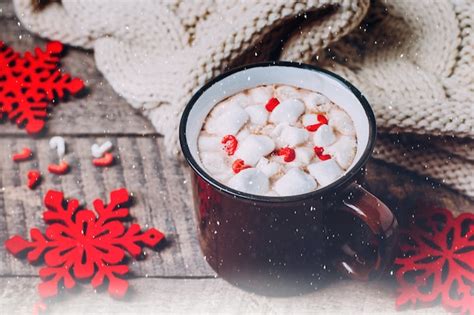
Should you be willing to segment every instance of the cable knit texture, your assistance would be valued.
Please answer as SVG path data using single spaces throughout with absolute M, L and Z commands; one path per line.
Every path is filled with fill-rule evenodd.
M 221 0 L 180 1 L 174 0 L 155 1 L 151 0 L 120 1 L 66 0 L 52 3 L 40 10 L 35 10 L 31 0 L 14 0 L 16 13 L 25 27 L 41 36 L 76 46 L 93 49 L 97 66 L 118 93 L 150 119 L 158 132 L 164 135 L 167 149 L 175 155 L 178 151 L 177 125 L 184 106 L 194 92 L 209 79 L 237 65 L 271 59 L 289 60 L 316 64 L 341 74 L 362 90 L 374 108 L 380 133 L 374 157 L 436 179 L 474 198 L 474 113 L 473 109 L 474 91 L 474 7 L 471 0 L 418 1 L 408 0 L 389 1 L 365 0 L 316 0 L 301 2 L 290 0 L 233 1 Z

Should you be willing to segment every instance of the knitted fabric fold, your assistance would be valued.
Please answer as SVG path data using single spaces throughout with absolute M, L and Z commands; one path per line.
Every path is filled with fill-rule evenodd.
M 119 1 L 66 0 L 51 3 L 40 10 L 33 9 L 32 0 L 14 0 L 16 14 L 27 29 L 42 36 L 76 46 L 93 49 L 97 67 L 118 93 L 149 118 L 158 132 L 164 135 L 167 150 L 175 155 L 178 151 L 178 125 L 181 112 L 193 93 L 209 79 L 235 66 L 264 60 L 279 59 L 311 63 L 331 70 L 348 79 L 366 95 L 376 114 L 380 135 L 374 156 L 435 179 L 474 198 L 474 112 L 472 102 L 474 98 L 474 7 L 469 0 L 422 1 L 317 0 L 301 2 L 291 0 L 237 1 L 213 0 L 191 1 L 155 1 L 151 0 Z

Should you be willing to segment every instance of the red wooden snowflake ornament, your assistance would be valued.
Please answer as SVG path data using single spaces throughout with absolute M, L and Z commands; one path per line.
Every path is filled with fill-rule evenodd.
M 404 237 L 401 243 L 402 254 L 394 262 L 400 267 L 396 272 L 396 277 L 399 284 L 398 297 L 396 303 L 397 307 L 408 305 L 424 304 L 431 303 L 439 299 L 444 307 L 451 311 L 459 311 L 464 314 L 474 314 L 474 214 L 464 213 L 455 218 L 449 210 L 443 209 L 429 209 L 431 210 L 416 217 L 413 225 L 403 233 Z
M 66 92 L 73 94 L 77 93 L 85 87 L 83 81 L 77 78 L 71 78 L 71 76 L 62 72 L 58 69 L 59 59 L 59 55 L 63 50 L 63 45 L 59 42 L 49 42 L 43 52 L 40 48 L 35 48 L 34 54 L 27 52 L 22 56 L 0 41 L 0 118 L 5 116 L 19 125 L 24 125 L 27 132 L 31 134 L 37 133 L 44 128 L 48 104 L 56 98 L 63 99 Z
M 58 294 L 58 287 L 62 284 L 68 289 L 74 287 L 77 279 L 89 279 L 94 288 L 104 284 L 104 279 L 108 279 L 108 293 L 115 297 L 123 297 L 128 290 L 128 282 L 117 276 L 126 274 L 129 270 L 128 266 L 123 262 L 127 252 L 134 257 L 141 254 L 143 245 L 154 248 L 165 236 L 154 228 L 142 232 L 139 224 L 132 224 L 127 228 L 121 221 L 129 215 L 129 209 L 123 205 L 129 201 L 129 192 L 123 188 L 110 192 L 110 204 L 106 205 L 99 198 L 93 202 L 95 212 L 85 209 L 80 209 L 78 200 L 72 199 L 66 202 L 62 192 L 49 190 L 44 199 L 44 203 L 47 208 L 43 214 L 43 219 L 49 226 L 43 235 L 37 227 L 30 230 L 31 242 L 17 235 L 12 237 L 5 242 L 6 249 L 14 255 L 28 251 L 27 258 L 30 263 L 34 263 L 44 256 L 44 262 L 46 266 L 40 269 L 39 274 L 43 282 L 39 284 L 38 289 L 40 296 L 44 298 L 52 297 Z

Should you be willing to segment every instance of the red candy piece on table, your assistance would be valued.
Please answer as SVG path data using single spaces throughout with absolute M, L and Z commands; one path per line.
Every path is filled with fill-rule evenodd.
M 325 124 L 328 124 L 328 120 L 325 116 L 321 114 L 317 114 L 317 119 L 319 123 L 311 125 L 306 126 L 306 129 L 311 132 L 314 132 L 318 130 L 319 128 L 320 127 Z
M 414 213 L 414 221 L 401 231 L 400 254 L 395 263 L 398 267 L 395 272 L 398 285 L 398 297 L 396 301 L 396 307 L 423 305 L 429 306 L 438 300 L 449 312 L 458 311 L 464 314 L 474 314 L 474 213 L 464 213 L 456 217 L 447 209 L 434 208 Z
M 291 148 L 287 147 L 283 148 L 281 148 L 276 151 L 276 154 L 279 156 L 283 156 L 283 160 L 286 162 L 291 162 L 295 159 L 296 155 L 295 154 L 295 150 Z
M 69 170 L 69 164 L 65 161 L 61 161 L 59 165 L 53 164 L 48 165 L 48 170 L 49 172 L 54 174 L 61 175 L 66 174 Z
M 22 149 L 23 150 L 19 153 L 17 153 L 12 156 L 13 161 L 17 162 L 29 160 L 32 156 L 32 150 L 26 147 Z
M 246 165 L 244 161 L 242 159 L 238 159 L 233 162 L 232 167 L 233 172 L 236 174 L 243 170 L 251 167 L 250 165 Z
M 324 148 L 322 147 L 315 146 L 313 149 L 316 155 L 319 159 L 323 161 L 331 159 L 331 156 L 328 154 L 324 154 Z
M 30 170 L 27 174 L 28 181 L 27 185 L 30 189 L 34 189 L 39 183 L 41 179 L 41 174 L 39 170 Z
M 112 165 L 114 161 L 114 157 L 112 153 L 106 152 L 102 158 L 93 159 L 93 164 L 98 167 L 106 167 Z
M 63 45 L 58 42 L 52 42 L 48 43 L 44 51 L 36 47 L 33 53 L 27 52 L 22 56 L 0 41 L 0 100 L 0 118 L 6 116 L 20 126 L 24 125 L 27 133 L 32 134 L 37 133 L 42 130 L 45 124 L 45 119 L 47 115 L 47 107 L 55 98 L 64 99 L 66 93 L 75 94 L 82 90 L 85 87 L 83 81 L 77 78 L 73 78 L 58 69 L 60 59 L 59 56 L 63 49 Z
M 237 148 L 238 142 L 238 141 L 235 136 L 231 135 L 225 135 L 220 143 L 224 144 L 224 150 L 227 152 L 228 156 L 232 156 L 235 152 Z
M 265 107 L 268 112 L 272 112 L 280 103 L 278 99 L 276 98 L 271 98 L 267 103 L 265 106 Z
M 124 225 L 124 221 L 129 217 L 129 210 L 126 206 L 129 200 L 129 192 L 123 188 L 110 192 L 110 204 L 105 204 L 102 200 L 98 199 L 93 202 L 94 211 L 80 208 L 79 200 L 73 199 L 66 200 L 62 192 L 49 190 L 44 199 L 44 203 L 47 208 L 43 214 L 43 219 L 49 226 L 44 234 L 37 228 L 30 229 L 31 241 L 17 235 L 13 236 L 5 242 L 6 250 L 15 255 L 24 252 L 28 252 L 26 257 L 30 263 L 36 263 L 43 256 L 45 266 L 40 269 L 39 274 L 42 281 L 37 288 L 42 299 L 57 296 L 59 288 L 63 287 L 67 289 L 73 288 L 76 284 L 76 279 L 87 280 L 96 288 L 104 284 L 106 279 L 109 294 L 115 297 L 122 298 L 128 290 L 128 281 L 118 276 L 127 274 L 129 270 L 125 260 L 127 252 L 131 257 L 136 258 L 142 253 L 142 247 L 147 246 L 153 248 L 164 239 L 164 235 L 159 231 L 153 228 L 142 232 L 141 227 L 137 224 Z

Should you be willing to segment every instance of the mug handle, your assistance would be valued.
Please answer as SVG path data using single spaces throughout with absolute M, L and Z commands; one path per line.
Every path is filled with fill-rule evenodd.
M 391 210 L 382 202 L 376 197 L 361 186 L 354 184 L 354 187 L 350 190 L 352 193 L 348 198 L 342 201 L 342 205 L 338 206 L 334 214 L 339 223 L 341 219 L 340 213 L 336 214 L 339 210 L 351 215 L 353 220 L 350 223 L 354 226 L 354 221 L 358 221 L 367 233 L 364 241 L 357 240 L 351 235 L 347 235 L 346 239 L 341 241 L 335 249 L 336 254 L 333 261 L 335 267 L 341 272 L 347 275 L 351 278 L 361 280 L 368 280 L 377 277 L 391 265 L 396 253 L 398 238 L 398 224 L 396 219 Z M 348 234 L 348 229 L 344 229 L 346 231 L 335 233 L 340 236 L 342 232 Z M 337 232 L 338 228 L 336 225 L 335 229 Z

